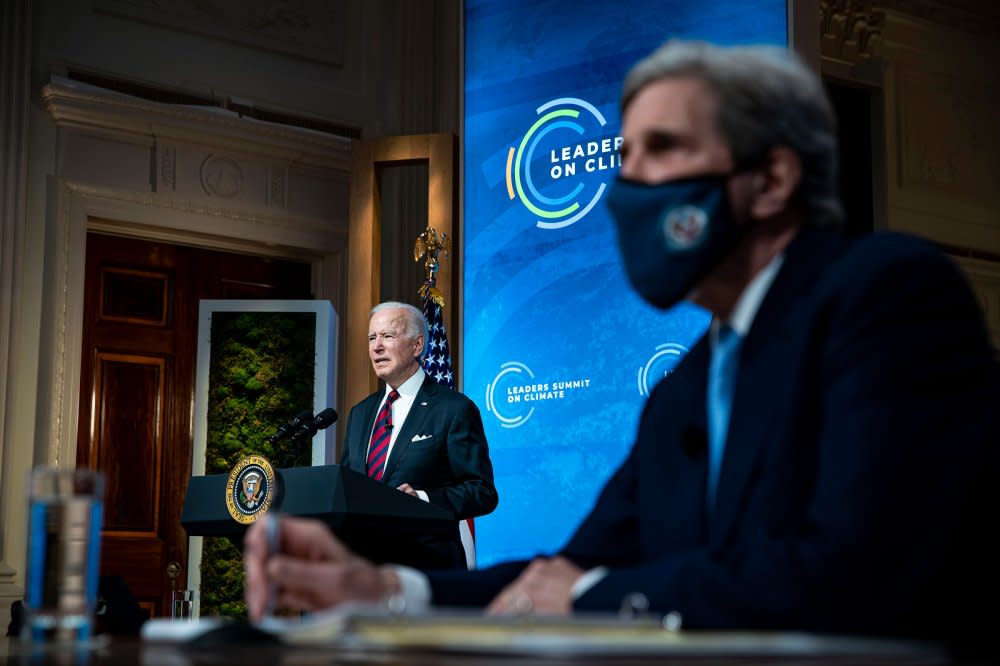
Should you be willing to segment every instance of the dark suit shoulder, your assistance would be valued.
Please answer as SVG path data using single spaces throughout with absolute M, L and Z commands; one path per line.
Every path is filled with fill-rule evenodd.
M 826 271 L 819 288 L 829 290 L 840 303 L 880 310 L 884 312 L 905 311 L 917 303 L 921 309 L 931 312 L 936 308 L 975 320 L 980 317 L 979 308 L 967 279 L 955 262 L 933 243 L 912 235 L 896 232 L 876 232 L 856 240 Z
M 467 396 L 456 389 L 452 389 L 446 386 L 437 384 L 432 380 L 427 378 L 420 391 L 433 395 L 434 398 L 441 403 L 457 406 L 470 406 L 478 408 L 475 403 Z
M 451 402 L 455 404 L 468 405 L 475 407 L 475 403 L 468 396 L 456 390 L 448 389 L 439 390 L 438 396 L 440 400 Z
M 384 391 L 378 391 L 370 394 L 350 408 L 352 413 L 356 410 L 366 408 L 373 402 L 380 403 L 384 394 Z
M 924 254 L 931 255 L 941 255 L 941 250 L 932 242 L 925 238 L 910 233 L 897 231 L 876 231 L 857 238 L 849 242 L 850 251 L 863 252 L 872 252 L 890 257 L 895 256 L 918 255 Z
M 930 241 L 905 233 L 885 231 L 869 234 L 858 239 L 849 245 L 847 250 L 831 267 L 831 274 L 838 277 L 850 276 L 850 281 L 865 285 L 898 276 L 946 279 L 960 278 L 959 269 L 949 257 Z

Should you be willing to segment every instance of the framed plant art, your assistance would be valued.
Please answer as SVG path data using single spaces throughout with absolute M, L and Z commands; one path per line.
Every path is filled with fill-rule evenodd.
M 329 300 L 202 300 L 200 305 L 194 413 L 192 476 L 226 474 L 239 460 L 251 454 L 265 457 L 275 469 L 334 463 L 335 425 L 317 430 L 313 436 L 272 438 L 278 428 L 305 410 L 314 415 L 336 404 L 337 319 Z M 190 537 L 188 586 L 196 591 L 196 613 L 209 616 L 245 617 L 241 555 L 234 544 L 222 537 Z M 219 496 L 220 505 L 225 511 L 225 497 Z

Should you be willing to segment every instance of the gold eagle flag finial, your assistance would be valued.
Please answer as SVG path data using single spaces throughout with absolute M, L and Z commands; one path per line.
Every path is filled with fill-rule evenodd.
M 420 290 L 422 295 L 425 290 L 429 290 L 435 300 L 443 299 L 435 286 L 435 275 L 440 267 L 439 258 L 441 254 L 447 256 L 450 245 L 450 239 L 446 233 L 439 233 L 429 225 L 417 238 L 414 245 L 414 262 L 423 261 L 426 278 L 424 284 Z

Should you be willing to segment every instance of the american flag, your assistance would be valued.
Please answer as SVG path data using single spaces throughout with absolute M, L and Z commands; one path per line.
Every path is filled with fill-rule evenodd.
M 428 334 L 427 349 L 422 362 L 424 371 L 436 382 L 452 389 L 456 388 L 450 357 L 450 353 L 443 315 L 443 295 L 435 288 L 433 280 L 426 280 L 418 291 L 422 301 L 422 311 L 428 323 Z M 472 569 L 476 567 L 475 533 L 474 519 L 468 518 L 460 522 L 460 537 L 465 551 L 468 569 Z
M 429 327 L 425 354 L 422 362 L 424 371 L 437 383 L 453 389 L 456 387 L 450 358 L 450 353 L 443 315 L 443 295 L 435 288 L 434 283 L 426 280 L 419 290 L 422 301 L 422 310 Z

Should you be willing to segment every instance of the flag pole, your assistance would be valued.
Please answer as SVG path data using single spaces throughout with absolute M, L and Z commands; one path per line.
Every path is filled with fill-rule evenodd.
M 432 290 L 431 292 L 440 307 L 444 307 L 443 296 L 440 291 L 436 289 L 436 275 L 440 267 L 440 257 L 442 253 L 446 257 L 450 248 L 450 239 L 446 233 L 439 234 L 434 228 L 428 226 L 417 238 L 414 245 L 414 261 L 418 262 L 423 261 L 426 277 L 420 289 L 421 296 L 425 298 L 424 291 Z
M 422 310 L 429 326 L 428 338 L 425 342 L 425 352 L 422 362 L 423 369 L 436 382 L 454 389 L 456 384 L 452 366 L 444 316 L 444 296 L 436 286 L 436 275 L 439 270 L 441 256 L 447 256 L 450 246 L 450 239 L 446 233 L 439 233 L 429 225 L 417 238 L 414 245 L 414 261 L 423 263 L 425 278 L 418 291 L 421 300 Z
M 429 327 L 422 366 L 429 377 L 439 384 L 455 389 L 456 385 L 452 369 L 448 340 L 443 316 L 444 300 L 442 293 L 436 288 L 436 275 L 440 267 L 440 257 L 448 255 L 450 240 L 446 233 L 439 233 L 429 225 L 417 238 L 414 245 L 414 261 L 423 262 L 425 278 L 418 291 L 421 300 L 422 310 Z M 476 567 L 475 532 L 474 519 L 468 518 L 459 522 L 459 531 L 462 545 L 466 555 L 467 566 L 471 569 Z

